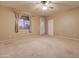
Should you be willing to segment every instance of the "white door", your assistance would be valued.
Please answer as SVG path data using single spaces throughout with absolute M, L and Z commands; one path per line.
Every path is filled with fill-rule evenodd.
M 54 26 L 53 23 L 54 25 L 54 20 L 48 20 L 48 35 L 49 35 L 53 36 L 54 34 L 54 28 L 53 30 Z
M 46 18 L 42 17 L 40 19 L 40 34 L 45 34 L 45 19 Z

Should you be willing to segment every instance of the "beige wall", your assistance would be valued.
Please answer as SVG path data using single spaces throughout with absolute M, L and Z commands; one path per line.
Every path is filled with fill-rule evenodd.
M 48 18 L 50 18 L 54 19 L 54 28 L 55 36 L 62 36 L 70 38 L 79 38 L 79 8 L 75 8 L 75 9 L 64 12 L 60 14 L 57 14 L 49 16 Z
M 79 38 L 79 8 L 74 9 L 69 11 L 64 12 L 64 13 L 52 15 L 48 17 L 46 17 L 46 35 L 48 30 L 47 27 L 48 29 L 47 21 L 50 19 L 54 20 L 54 32 L 55 36 L 63 36 L 73 38 Z M 27 33 L 23 32 L 25 33 L 15 33 L 15 16 L 12 10 L 9 9 L 4 7 L 0 6 L 0 40 L 3 39 L 1 40 L 6 39 L 15 35 L 16 36 L 23 35 L 27 35 Z M 40 34 L 40 17 L 38 16 L 34 16 L 36 15 L 30 17 L 31 19 L 31 32 L 33 32 L 29 34 Z
M 34 16 L 35 17 L 31 17 L 31 32 L 34 34 L 40 34 L 40 17 Z
M 3 40 L 3 39 L 6 39 L 15 35 L 17 36 L 20 35 L 20 33 L 15 33 L 15 15 L 14 15 L 13 11 L 5 7 L 0 6 L 0 41 L 2 39 Z M 39 23 L 40 22 L 40 17 L 39 16 L 32 16 L 30 17 L 31 18 L 31 34 L 39 34 L 40 30 L 39 31 L 40 23 Z M 27 33 L 23 33 L 23 34 L 27 35 Z M 22 33 L 21 34 L 22 34 Z

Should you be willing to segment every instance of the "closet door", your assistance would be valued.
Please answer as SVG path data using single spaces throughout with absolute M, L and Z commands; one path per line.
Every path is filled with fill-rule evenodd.
M 48 20 L 48 35 L 49 35 L 53 36 L 54 34 L 54 20 Z
M 40 34 L 45 34 L 45 19 L 46 18 L 42 17 L 40 19 Z

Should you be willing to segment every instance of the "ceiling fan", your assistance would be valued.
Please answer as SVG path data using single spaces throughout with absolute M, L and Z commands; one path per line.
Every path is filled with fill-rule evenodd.
M 41 1 L 42 8 L 43 10 L 47 10 L 48 8 L 53 9 L 55 7 L 52 6 L 52 2 L 50 1 Z

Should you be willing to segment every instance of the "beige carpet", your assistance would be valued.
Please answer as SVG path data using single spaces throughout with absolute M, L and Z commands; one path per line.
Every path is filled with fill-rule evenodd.
M 36 35 L 38 36 L 32 35 L 34 36 L 28 36 L 24 37 L 26 36 L 19 38 L 15 38 L 17 39 L 13 38 L 9 40 L 4 41 L 0 41 L 0 57 L 28 57 L 32 58 L 33 57 L 37 58 L 38 57 L 42 58 L 45 57 L 45 58 L 48 57 L 79 57 L 79 41 L 77 40 L 71 40 L 63 38 L 52 37 L 48 36 L 44 35 L 46 36 L 40 36 Z

